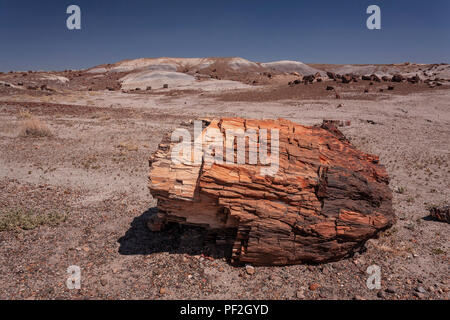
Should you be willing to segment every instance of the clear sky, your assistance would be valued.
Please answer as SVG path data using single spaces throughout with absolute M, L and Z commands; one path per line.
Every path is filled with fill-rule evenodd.
M 133 58 L 166 56 L 175 57 L 239 56 L 261 62 L 286 59 L 314 63 L 395 63 L 407 61 L 429 63 L 450 62 L 450 0 L 444 0 L 304 0 L 238 0 L 181 1 L 161 0 L 97 0 L 73 1 L 0 0 L 0 71 L 83 68 Z M 81 7 L 81 30 L 70 31 L 66 27 L 66 9 L 71 3 Z M 381 7 L 381 30 L 367 30 L 366 25 L 366 9 L 371 3 Z

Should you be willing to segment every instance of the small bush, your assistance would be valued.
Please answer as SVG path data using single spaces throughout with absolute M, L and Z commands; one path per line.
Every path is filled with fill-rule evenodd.
M 437 255 L 445 254 L 445 251 L 440 248 L 434 248 L 430 251 L 432 251 L 432 254 Z
M 32 114 L 27 110 L 23 110 L 22 111 L 21 110 L 17 116 L 19 119 L 30 119 L 32 118 Z
M 405 189 L 404 187 L 398 187 L 395 191 L 395 192 L 400 194 L 404 194 L 406 190 Z
M 21 132 L 21 136 L 28 137 L 47 137 L 52 136 L 52 133 L 46 124 L 42 121 L 36 118 L 32 118 L 23 122 Z
M 41 225 L 56 226 L 65 221 L 67 215 L 59 213 L 36 213 L 30 210 L 25 210 L 15 209 L 13 210 L 9 210 L 4 212 L 0 210 L 0 232 L 4 231 L 21 230 L 32 230 Z
M 117 147 L 120 149 L 124 149 L 128 151 L 138 151 L 139 148 L 138 145 L 132 142 L 121 142 Z

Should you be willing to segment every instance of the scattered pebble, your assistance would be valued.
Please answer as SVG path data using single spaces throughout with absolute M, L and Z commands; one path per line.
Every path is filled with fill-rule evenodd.
M 418 297 L 418 298 L 422 299 L 426 296 L 422 293 L 418 292 L 414 292 L 414 296 Z
M 305 299 L 304 291 L 302 290 L 298 290 L 296 293 L 296 297 L 299 299 Z
M 254 267 L 250 265 L 246 265 L 245 267 L 247 274 L 252 275 L 255 273 L 255 269 Z
M 321 286 L 317 283 L 312 283 L 311 285 L 310 283 L 309 289 L 312 291 L 318 290 L 317 289 Z
M 385 291 L 388 293 L 389 293 L 393 294 L 397 292 L 397 288 L 392 286 L 388 287 Z
M 421 286 L 419 286 L 415 288 L 415 291 L 420 293 L 424 293 L 427 291 Z

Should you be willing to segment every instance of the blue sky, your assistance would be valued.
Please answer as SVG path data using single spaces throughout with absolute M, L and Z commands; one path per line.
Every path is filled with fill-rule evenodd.
M 262 62 L 285 59 L 314 63 L 394 63 L 407 61 L 429 63 L 450 62 L 450 0 L 369 0 L 290 1 L 240 0 L 179 1 L 163 0 L 128 0 L 124 1 L 102 0 L 70 1 L 0 0 L 0 71 L 81 68 L 133 58 L 166 56 L 177 57 L 238 56 Z M 66 28 L 66 7 L 75 3 L 81 7 L 81 30 L 71 31 Z M 381 7 L 381 30 L 367 30 L 366 25 L 366 9 L 371 3 Z

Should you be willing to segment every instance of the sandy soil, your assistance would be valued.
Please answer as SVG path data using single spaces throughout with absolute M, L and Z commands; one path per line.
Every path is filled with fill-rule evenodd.
M 46 80 L 60 83 L 56 91 L 40 91 L 3 87 L 0 92 L 0 214 L 13 210 L 41 213 L 57 211 L 65 214 L 66 220 L 54 226 L 44 224 L 31 230 L 0 231 L 0 299 L 82 299 L 89 298 L 112 299 L 352 299 L 449 299 L 449 225 L 428 218 L 427 206 L 450 203 L 450 187 L 450 91 L 447 85 L 431 89 L 425 85 L 399 84 L 392 92 L 378 91 L 383 83 L 372 85 L 368 94 L 363 92 L 368 83 L 359 82 L 350 86 L 338 85 L 341 100 L 325 89 L 326 83 L 292 87 L 276 82 L 272 85 L 223 93 L 171 90 L 160 93 L 128 93 L 104 90 L 105 82 L 98 82 L 98 91 L 88 91 L 85 82 L 96 74 L 75 76 L 73 71 L 59 74 L 81 84 L 76 91 L 66 81 Z M 253 118 L 284 118 L 308 125 L 321 123 L 323 119 L 351 120 L 351 125 L 341 129 L 359 149 L 378 155 L 389 172 L 398 222 L 378 239 L 368 240 L 365 252 L 346 260 L 320 265 L 303 265 L 280 267 L 258 267 L 252 276 L 245 269 L 230 266 L 221 252 L 209 245 L 202 229 L 174 227 L 164 233 L 152 233 L 145 226 L 146 219 L 156 206 L 147 188 L 148 157 L 156 148 L 164 134 L 196 118 L 234 116 Z M 54 135 L 40 138 L 20 136 L 21 125 L 29 115 L 46 123 Z M 367 267 L 376 264 L 382 269 L 382 289 L 369 290 L 366 285 Z M 81 290 L 68 290 L 66 268 L 72 265 L 81 267 Z M 2 76 L 7 82 L 20 75 L 11 74 Z M 113 82 L 125 74 L 119 74 L 108 80 Z M 311 291 L 310 284 L 318 284 L 318 288 Z

